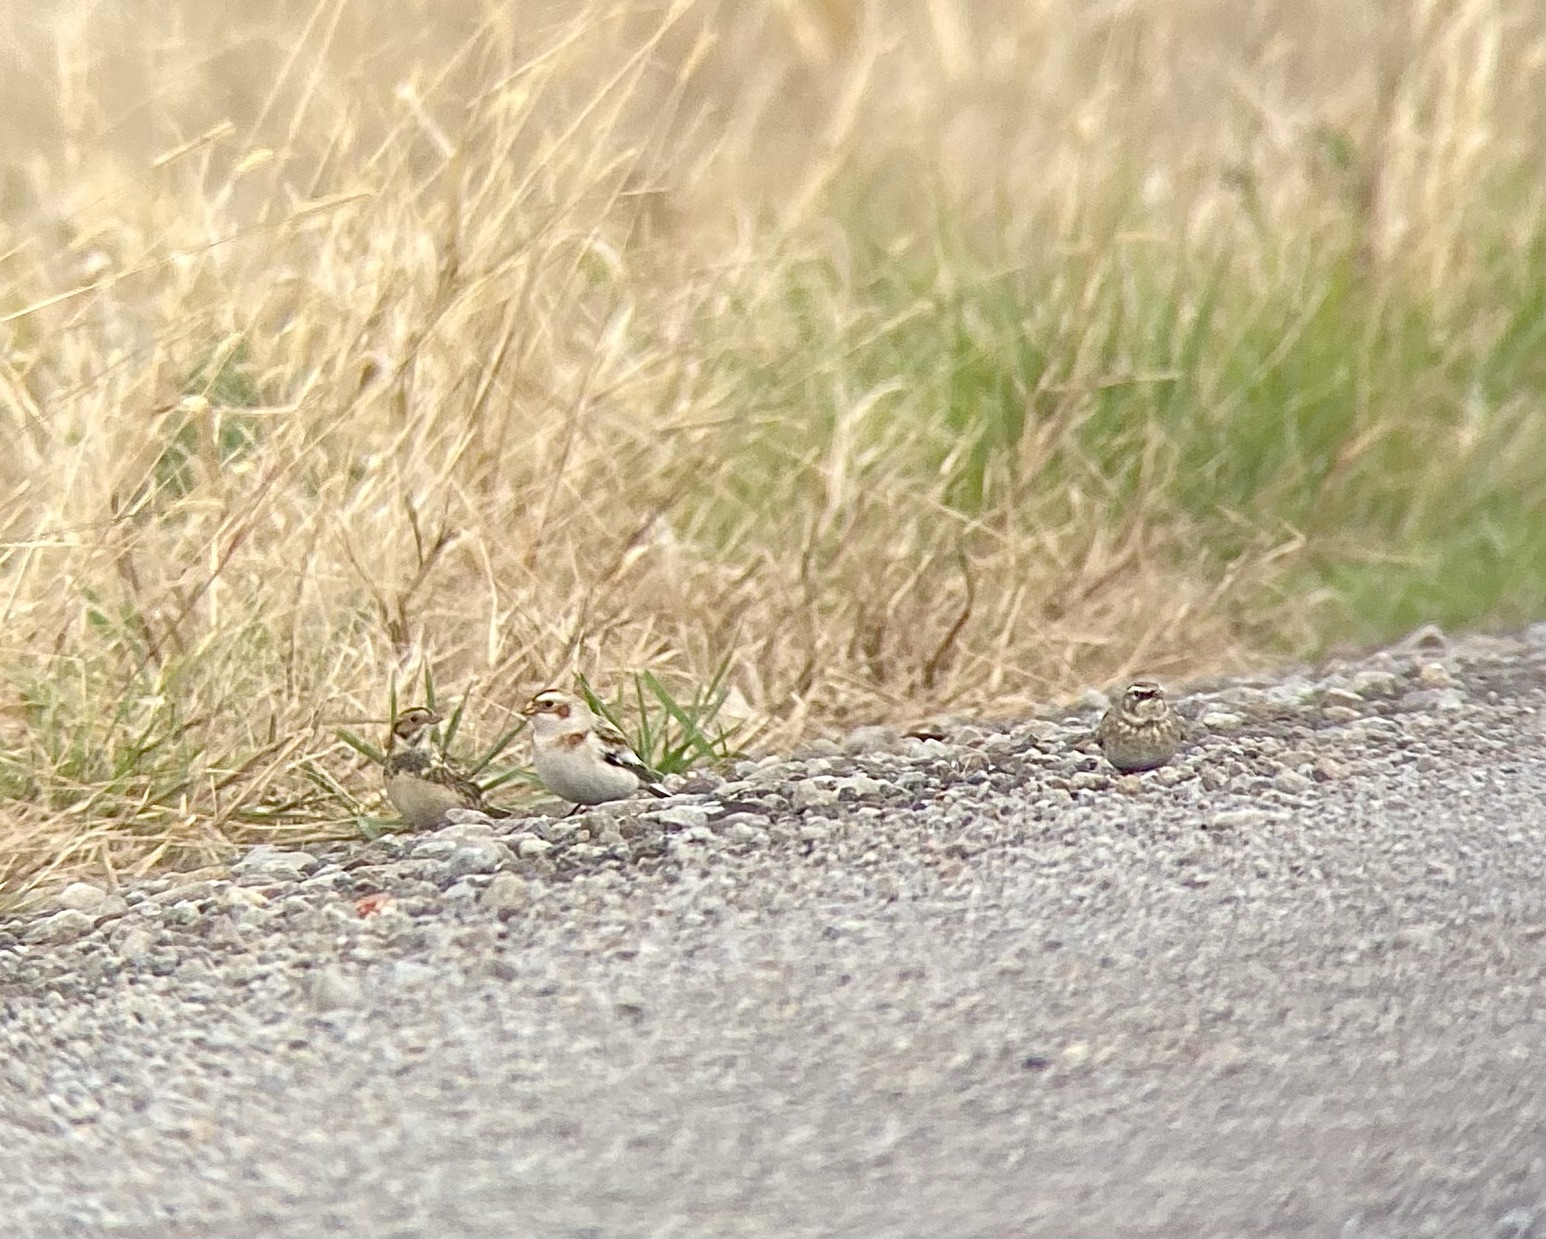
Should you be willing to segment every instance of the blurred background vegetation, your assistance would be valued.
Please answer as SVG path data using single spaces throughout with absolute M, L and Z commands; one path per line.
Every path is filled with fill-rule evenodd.
M 1393 637 L 1421 622 L 1503 628 L 1546 613 L 1546 11 L 1534 0 L 1032 2 L 876 0 L 315 3 L 41 0 L 0 17 L 0 597 L 0 879 L 18 889 L 82 867 L 116 873 L 221 860 L 232 842 L 346 832 L 379 780 L 337 730 L 383 728 L 390 691 L 432 671 L 480 738 L 503 733 L 531 690 L 581 674 L 620 701 L 639 674 L 686 702 L 712 684 L 725 716 L 775 747 L 850 724 L 951 712 L 1000 714 L 1136 672 L 1176 679 Z

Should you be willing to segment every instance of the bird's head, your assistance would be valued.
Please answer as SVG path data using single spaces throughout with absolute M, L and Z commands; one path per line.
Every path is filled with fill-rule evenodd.
M 1162 715 L 1166 708 L 1164 692 L 1159 684 L 1150 680 L 1141 680 L 1131 683 L 1125 691 L 1122 700 L 1122 711 L 1129 716 L 1139 719 L 1150 719 Z
M 443 717 L 438 711 L 428 707 L 416 706 L 408 709 L 399 714 L 393 725 L 392 732 L 396 739 L 411 747 L 420 741 L 429 728 L 442 721 Z

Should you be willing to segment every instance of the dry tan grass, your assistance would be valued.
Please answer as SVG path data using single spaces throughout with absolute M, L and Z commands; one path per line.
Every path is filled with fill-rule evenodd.
M 469 3 L 291 5 L 58 0 L 10 12 L 0 67 L 0 412 L 11 449 L 0 458 L 3 744 L 13 792 L 0 842 L 0 875 L 16 890 L 68 870 L 214 862 L 233 840 L 325 832 L 319 801 L 279 814 L 308 760 L 364 796 L 374 781 L 331 736 L 382 716 L 389 681 L 430 662 L 442 687 L 473 687 L 470 727 L 492 733 L 531 690 L 579 668 L 603 683 L 641 667 L 692 685 L 729 659 L 731 683 L 774 745 L 858 720 L 910 718 L 945 709 L 999 712 L 1138 669 L 1173 677 L 1308 643 L 1316 599 L 1261 605 L 1304 541 L 1295 528 L 1251 527 L 1225 572 L 1190 553 L 1196 530 L 1154 477 L 1115 519 L 1110 486 L 1095 468 L 1048 495 L 1018 482 L 1061 449 L 1101 383 L 1151 381 L 1114 370 L 1086 315 L 1135 244 L 1181 266 L 1232 238 L 1232 272 L 1270 285 L 1297 251 L 1353 223 L 1369 263 L 1445 298 L 1469 253 L 1492 171 L 1539 161 L 1544 124 L 1543 19 L 1534 0 L 1439 3 L 969 3 Z M 1069 273 L 1044 329 L 1062 356 L 1045 418 L 990 473 L 991 501 L 969 514 L 946 500 L 957 451 L 948 426 L 903 407 L 914 373 L 872 383 L 809 341 L 840 338 L 875 314 L 853 253 L 855 220 L 884 251 L 927 254 L 940 216 L 991 253 Z M 790 274 L 808 264 L 835 274 L 799 316 L 790 312 Z

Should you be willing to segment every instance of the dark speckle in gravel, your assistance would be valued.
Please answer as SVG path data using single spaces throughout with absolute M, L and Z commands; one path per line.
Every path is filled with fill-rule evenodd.
M 0 1212 L 5 1234 L 985 1234 L 1455 1236 L 1526 1239 L 1546 1229 L 1546 640 L 1539 625 L 1524 638 L 1451 640 L 1434 630 L 1361 661 L 1218 684 L 1178 702 L 1193 732 L 1173 764 L 1116 778 L 1087 746 L 1102 696 L 1090 693 L 1077 715 L 1003 724 L 943 719 L 908 737 L 881 727 L 690 780 L 672 801 L 619 804 L 566 820 L 466 821 L 430 835 L 287 851 L 255 847 L 223 878 L 61 891 L 60 902 L 0 927 Z

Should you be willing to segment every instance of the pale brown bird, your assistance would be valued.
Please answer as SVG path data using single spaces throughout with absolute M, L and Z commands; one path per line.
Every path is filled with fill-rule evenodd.
M 1118 702 L 1107 711 L 1097 727 L 1096 735 L 1107 761 L 1123 773 L 1154 769 L 1168 762 L 1177 752 L 1185 734 L 1184 724 L 1168 703 L 1160 684 L 1149 680 L 1138 680 L 1129 685 Z
M 431 727 L 442 720 L 442 715 L 429 707 L 412 707 L 399 715 L 393 726 L 393 746 L 384 763 L 385 790 L 388 798 L 405 822 L 414 829 L 422 829 L 442 823 L 448 811 L 457 807 L 485 812 L 486 807 L 480 786 L 425 744 Z

